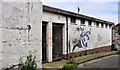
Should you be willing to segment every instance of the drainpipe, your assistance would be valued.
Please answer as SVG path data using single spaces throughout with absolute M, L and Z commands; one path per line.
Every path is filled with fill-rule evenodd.
M 66 44 L 67 48 L 67 56 L 66 54 L 67 58 L 67 61 L 69 59 L 68 54 L 68 17 L 66 15 L 66 37 L 67 41 L 66 39 L 67 46 Z
M 111 33 L 112 39 L 111 37 L 112 40 L 112 44 L 111 49 L 112 51 L 114 47 L 113 42 L 113 26 L 111 30 L 112 31 Z
M 114 31 L 113 33 L 114 28 L 114 24 L 113 23 L 111 30 L 112 28 L 112 35 L 111 33 L 112 37 L 111 40 L 112 38 L 112 43 L 111 50 L 114 50 L 115 46 L 115 44 L 114 44 L 113 43 L 113 37 Z M 114 42 L 115 43 L 115 40 Z

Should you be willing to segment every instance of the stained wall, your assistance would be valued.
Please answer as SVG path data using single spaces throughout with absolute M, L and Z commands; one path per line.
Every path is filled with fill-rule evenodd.
M 23 62 L 26 58 L 26 57 L 29 53 L 30 50 L 34 56 L 35 54 L 36 58 L 36 61 L 38 65 L 38 68 L 41 68 L 42 66 L 42 3 L 38 0 L 31 1 L 23 0 L 15 0 L 11 2 L 6 0 L 1 2 L 0 3 L 1 15 L 0 21 L 1 19 L 0 28 L 0 60 L 0 68 L 8 68 L 19 63 L 19 59 L 20 57 L 23 58 Z
M 69 30 L 69 44 L 70 50 L 69 48 L 70 53 L 79 52 L 81 51 L 93 49 L 103 47 L 110 46 L 112 43 L 112 36 L 111 29 L 108 24 L 107 28 L 104 24 L 102 28 L 101 26 L 101 23 L 99 23 L 98 27 L 94 21 L 92 21 L 90 26 L 88 23 L 88 20 L 85 20 L 85 23 L 83 24 L 82 25 L 80 20 L 82 19 L 78 19 L 77 18 L 76 23 L 71 23 L 70 21 L 70 17 L 69 19 L 69 28 L 68 26 Z

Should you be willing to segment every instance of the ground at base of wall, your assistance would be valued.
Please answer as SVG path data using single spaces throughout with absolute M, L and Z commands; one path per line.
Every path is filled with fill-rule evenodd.
M 104 52 L 91 54 L 85 56 L 81 56 L 74 58 L 74 61 L 79 64 L 82 63 L 86 62 L 92 59 L 96 59 L 97 58 L 106 56 L 111 55 L 116 53 L 116 51 L 110 51 L 108 52 Z M 42 65 L 42 68 L 61 68 L 66 64 L 67 60 L 59 60 L 61 61 L 50 62 L 52 63 L 47 63 Z
M 64 59 L 69 59 L 83 55 L 94 54 L 95 53 L 104 52 L 111 51 L 111 46 L 103 46 L 105 47 L 91 49 L 82 51 L 81 52 L 71 53 L 67 55 L 64 55 Z

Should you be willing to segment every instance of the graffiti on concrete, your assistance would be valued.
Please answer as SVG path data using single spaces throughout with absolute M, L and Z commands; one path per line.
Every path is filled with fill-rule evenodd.
M 98 45 L 100 46 L 108 44 L 112 41 L 111 40 L 107 40 L 105 41 L 99 42 Z
M 49 18 L 49 46 L 52 46 L 52 34 L 51 31 L 52 33 L 52 28 L 50 26 L 52 23 L 52 18 Z
M 98 38 L 98 45 L 100 46 L 105 45 L 110 43 L 110 40 L 106 39 L 107 40 L 103 40 L 101 35 L 98 35 L 97 40 Z
M 102 38 L 99 34 L 98 36 L 98 42 L 101 42 L 102 40 Z
M 49 28 L 49 46 L 52 46 L 51 38 L 52 40 L 51 35 L 51 28 Z
M 76 30 L 81 32 L 80 35 L 80 40 L 77 40 L 77 42 L 74 46 L 72 50 L 73 51 L 74 51 L 76 47 L 82 48 L 83 46 L 86 47 L 88 46 L 88 43 L 87 42 L 90 38 L 91 31 L 87 31 L 85 32 L 84 28 L 80 27 L 81 28 L 76 28 Z M 75 40 L 75 42 L 76 42 L 76 41 Z

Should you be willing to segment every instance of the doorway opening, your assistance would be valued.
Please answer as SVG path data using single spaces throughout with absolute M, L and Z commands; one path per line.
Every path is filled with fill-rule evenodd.
M 47 24 L 47 22 L 42 22 L 42 63 L 46 63 L 47 61 L 47 57 L 46 59 L 47 55 L 46 57 L 47 51 L 46 52 L 47 48 L 46 36 Z
M 62 59 L 63 57 L 63 33 L 62 35 L 63 31 L 63 25 L 62 24 L 54 23 L 53 22 L 52 28 L 53 32 L 52 30 L 52 44 L 53 42 L 52 52 L 53 56 L 51 57 L 53 57 L 53 61 Z

